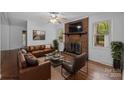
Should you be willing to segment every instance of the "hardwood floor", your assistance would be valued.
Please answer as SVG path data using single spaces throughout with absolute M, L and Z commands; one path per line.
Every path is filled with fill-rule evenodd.
M 17 54 L 18 50 L 8 50 L 10 51 L 6 50 L 8 51 L 2 51 L 1 56 L 1 72 L 2 76 L 1 79 L 16 79 L 18 76 L 18 68 L 17 61 L 18 57 L 17 59 Z
M 76 80 L 121 80 L 121 74 L 119 70 L 117 71 L 113 70 L 113 68 L 109 66 L 108 66 L 98 63 L 92 61 L 88 61 L 88 73 L 84 73 L 85 70 L 86 72 L 86 67 L 82 68 L 81 71 L 80 70 L 77 74 L 76 72 L 75 79 Z M 60 66 L 55 68 L 51 67 L 51 79 L 54 80 L 61 80 L 65 79 L 61 76 L 60 69 L 61 67 Z M 68 80 L 74 80 L 74 75 L 73 77 L 69 77 Z
M 88 74 L 83 72 L 84 71 L 86 71 L 86 67 L 85 67 L 81 69 L 83 71 L 78 71 L 80 72 L 76 73 L 75 78 L 77 80 L 121 80 L 122 78 L 121 72 L 119 71 L 117 71 L 113 70 L 113 68 L 109 66 L 108 66 L 98 63 L 92 61 L 88 61 Z M 3 79 L 16 79 L 18 71 L 17 68 L 17 61 L 16 63 L 17 57 L 16 58 L 17 52 L 6 51 L 2 53 L 2 57 L 0 58 L 2 58 L 1 71 Z M 51 66 L 51 80 L 64 80 L 64 79 L 61 75 L 60 69 L 61 71 L 61 66 L 53 68 L 55 67 Z M 67 79 L 71 80 L 74 80 L 74 77 L 70 77 Z M 69 58 L 68 56 L 65 57 Z

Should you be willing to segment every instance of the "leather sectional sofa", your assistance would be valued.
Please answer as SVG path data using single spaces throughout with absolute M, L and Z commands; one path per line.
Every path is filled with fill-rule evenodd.
M 42 56 L 47 53 L 49 53 L 55 50 L 51 48 L 45 48 L 45 46 L 43 45 L 39 45 L 37 46 L 31 46 L 27 47 L 27 53 L 23 53 L 23 51 L 21 50 L 19 50 L 18 55 L 18 62 L 19 70 L 19 74 L 18 78 L 21 80 L 46 80 L 51 78 L 51 63 L 48 61 L 46 61 L 38 59 L 38 57 Z M 38 64 L 39 65 L 32 66 L 28 67 L 30 66 L 27 66 L 27 60 L 25 56 L 27 56 L 31 59 L 29 60 L 32 61 L 37 60 Z
M 55 50 L 49 45 L 50 46 L 48 47 L 45 46 L 49 46 L 47 45 L 38 45 L 36 46 L 29 46 L 27 47 L 27 51 L 34 55 L 35 57 L 39 57 L 43 56 L 48 53 L 53 52 Z

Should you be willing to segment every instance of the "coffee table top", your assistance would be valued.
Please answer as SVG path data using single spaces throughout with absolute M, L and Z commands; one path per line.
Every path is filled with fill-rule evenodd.
M 46 59 L 51 61 L 52 66 L 55 67 L 60 66 L 62 63 L 64 56 L 62 55 L 58 52 L 55 53 L 55 52 L 47 54 L 46 55 Z

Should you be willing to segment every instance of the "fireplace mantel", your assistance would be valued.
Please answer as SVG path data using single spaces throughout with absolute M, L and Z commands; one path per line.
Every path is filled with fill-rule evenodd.
M 70 36 L 71 35 L 81 35 L 79 36 L 87 34 L 87 32 L 79 32 L 73 33 L 67 32 L 63 34 Z

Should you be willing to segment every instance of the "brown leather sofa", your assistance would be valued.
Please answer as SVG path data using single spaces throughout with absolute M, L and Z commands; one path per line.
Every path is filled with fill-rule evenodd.
M 31 53 L 36 57 L 40 57 L 45 55 L 46 54 L 54 51 L 54 50 L 51 46 L 46 48 L 46 45 L 38 45 L 34 46 L 29 46 L 27 47 L 27 51 Z
M 20 51 L 18 53 L 18 59 L 19 73 L 18 78 L 21 80 L 46 80 L 51 78 L 51 66 L 50 62 L 46 61 L 38 60 L 37 59 L 35 56 L 30 53 L 26 53 L 26 55 L 27 55 L 34 59 L 36 59 L 38 61 L 38 65 L 30 67 L 27 67 L 26 62 L 24 54 L 25 56 L 25 54 Z

